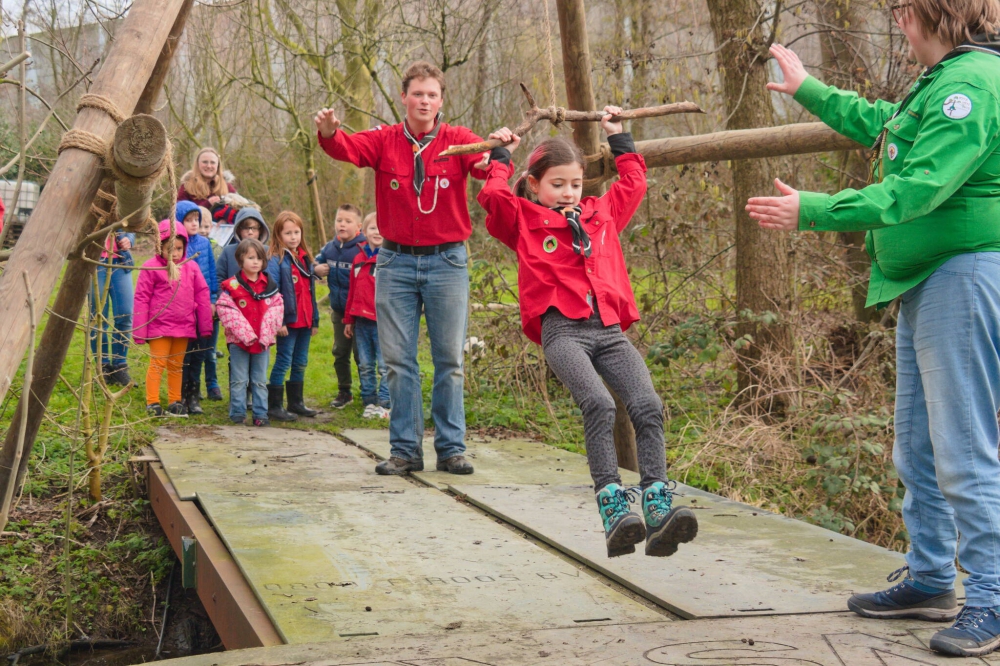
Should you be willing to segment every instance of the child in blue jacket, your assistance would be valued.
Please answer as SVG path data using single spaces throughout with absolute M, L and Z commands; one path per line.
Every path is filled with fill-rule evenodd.
M 353 401 L 351 368 L 350 361 L 353 351 L 356 363 L 357 357 L 353 342 L 345 333 L 345 325 L 343 321 L 347 303 L 352 263 L 360 250 L 359 244 L 366 239 L 361 235 L 362 211 L 352 204 L 343 204 L 338 208 L 335 220 L 336 237 L 325 245 L 316 257 L 315 274 L 320 277 L 327 277 L 334 330 L 334 367 L 338 382 L 338 394 L 330 403 L 333 408 L 342 409 Z
M 187 257 L 197 256 L 194 260 L 197 264 L 210 290 L 213 319 L 215 315 L 215 304 L 219 293 L 215 262 L 211 240 L 198 234 L 201 223 L 201 215 L 198 205 L 189 201 L 178 201 L 176 208 L 175 219 L 183 224 L 188 234 Z M 186 405 L 188 415 L 198 415 L 204 413 L 200 403 L 200 387 L 202 366 L 206 363 L 206 356 L 215 352 L 211 334 L 207 337 L 190 339 L 185 356 L 182 385 L 182 402 Z

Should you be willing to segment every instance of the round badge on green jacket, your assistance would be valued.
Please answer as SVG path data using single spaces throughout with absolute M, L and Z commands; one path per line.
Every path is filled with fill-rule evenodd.
M 894 143 L 890 143 L 887 147 L 887 155 L 890 161 L 895 160 L 898 155 L 898 146 Z
M 945 115 L 951 119 L 962 119 L 966 117 L 971 113 L 973 106 L 972 101 L 966 95 L 956 93 L 948 96 L 944 103 L 942 108 Z
M 557 239 L 552 235 L 546 237 L 543 241 L 543 248 L 546 253 L 552 253 L 557 249 L 558 243 Z
M 392 190 L 398 190 L 400 185 L 398 181 L 396 179 L 392 179 L 390 182 L 390 186 Z

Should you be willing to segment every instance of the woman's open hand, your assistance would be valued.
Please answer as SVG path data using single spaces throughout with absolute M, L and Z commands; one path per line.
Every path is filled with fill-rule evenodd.
M 779 44 L 773 44 L 769 50 L 771 54 L 778 63 L 782 71 L 784 80 L 782 83 L 770 82 L 766 84 L 767 90 L 779 92 L 794 96 L 808 75 L 799 57 L 791 50 Z
M 775 184 L 782 196 L 774 197 L 755 197 L 749 199 L 746 208 L 751 218 L 758 221 L 760 228 L 789 231 L 798 229 L 800 203 L 799 192 L 784 183 L 779 179 L 775 179 Z

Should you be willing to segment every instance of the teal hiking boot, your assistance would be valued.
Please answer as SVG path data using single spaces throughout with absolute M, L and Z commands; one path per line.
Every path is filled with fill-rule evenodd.
M 656 482 L 642 492 L 642 506 L 645 519 L 646 533 L 645 555 L 650 556 L 663 557 L 673 555 L 678 549 L 678 544 L 692 541 L 698 533 L 698 523 L 694 512 L 686 507 L 672 507 L 673 488 L 677 487 L 675 482 L 670 486 L 662 482 Z
M 606 544 L 609 558 L 636 552 L 634 545 L 641 542 L 645 537 L 645 530 L 641 518 L 630 510 L 629 504 L 637 499 L 634 490 L 623 488 L 617 484 L 609 484 L 596 493 L 596 497 L 606 536 Z

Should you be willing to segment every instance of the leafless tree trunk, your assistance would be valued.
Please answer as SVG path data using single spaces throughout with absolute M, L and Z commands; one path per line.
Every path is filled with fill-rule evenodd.
M 765 326 L 759 320 L 760 314 L 769 311 L 782 316 L 790 310 L 789 245 L 786 235 L 761 230 L 744 210 L 748 197 L 774 192 L 772 179 L 777 172 L 777 162 L 762 159 L 753 161 L 742 160 L 733 162 L 733 211 L 736 227 L 736 285 L 737 309 L 742 320 L 737 330 L 738 335 L 751 335 L 754 342 L 741 350 L 738 361 L 738 386 L 744 399 L 753 399 L 760 390 L 767 391 L 771 381 L 762 372 L 761 358 L 767 351 L 791 350 L 790 328 L 784 320 Z M 767 42 L 763 28 L 770 5 L 764 6 L 757 0 L 708 0 L 711 24 L 718 50 L 716 56 L 722 80 L 728 129 L 766 127 L 774 124 L 774 113 L 770 94 L 765 88 L 768 78 L 765 65 Z M 783 401 L 771 401 L 765 408 L 780 409 Z

